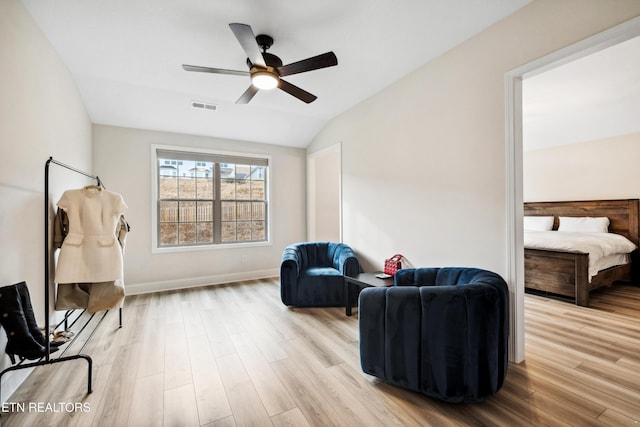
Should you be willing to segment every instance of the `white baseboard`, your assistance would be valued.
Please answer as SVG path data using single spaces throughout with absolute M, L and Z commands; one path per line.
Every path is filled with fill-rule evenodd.
M 253 280 L 277 277 L 279 276 L 279 269 L 270 269 L 266 270 L 250 271 L 220 275 L 169 280 L 165 281 L 148 282 L 142 283 L 126 284 L 126 291 L 127 295 L 132 295 L 173 290 L 203 286 L 229 283 L 248 280 Z

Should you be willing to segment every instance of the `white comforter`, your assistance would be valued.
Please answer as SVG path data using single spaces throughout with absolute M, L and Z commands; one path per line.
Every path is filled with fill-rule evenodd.
M 589 253 L 589 280 L 602 269 L 627 262 L 627 254 L 636 249 L 636 245 L 623 236 L 611 233 L 560 232 L 556 231 L 524 231 L 524 247 L 529 249 L 554 250 L 585 253 Z

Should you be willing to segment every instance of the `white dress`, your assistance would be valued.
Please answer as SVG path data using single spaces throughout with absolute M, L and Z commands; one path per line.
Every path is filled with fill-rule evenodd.
M 89 283 L 113 281 L 123 282 L 123 252 L 116 235 L 121 215 L 128 209 L 121 195 L 106 190 L 93 187 L 88 187 L 81 189 L 65 191 L 58 203 L 58 207 L 65 211 L 69 220 L 69 231 L 63 242 L 56 267 L 55 280 L 58 284 L 71 283 Z

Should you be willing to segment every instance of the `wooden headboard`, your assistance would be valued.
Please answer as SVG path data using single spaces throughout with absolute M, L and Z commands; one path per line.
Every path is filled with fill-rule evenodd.
M 620 200 L 598 200 L 576 201 L 542 202 L 530 202 L 524 203 L 524 216 L 554 216 L 554 231 L 558 228 L 559 216 L 576 217 L 607 217 L 610 221 L 609 231 L 624 236 L 637 245 L 639 244 L 639 199 L 622 199 Z

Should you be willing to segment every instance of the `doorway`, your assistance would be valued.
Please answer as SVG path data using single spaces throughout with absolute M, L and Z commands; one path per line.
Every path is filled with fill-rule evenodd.
M 523 80 L 529 78 L 630 39 L 640 36 L 640 18 L 636 18 L 548 55 L 505 74 L 506 109 L 506 136 L 507 210 L 508 266 L 507 270 L 508 282 L 515 285 L 511 293 L 513 311 L 511 317 L 511 336 L 509 354 L 510 359 L 516 363 L 524 361 L 524 254 L 522 220 L 523 216 L 523 181 L 522 84 Z

